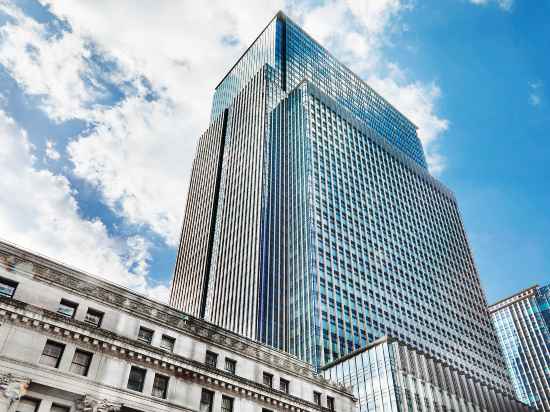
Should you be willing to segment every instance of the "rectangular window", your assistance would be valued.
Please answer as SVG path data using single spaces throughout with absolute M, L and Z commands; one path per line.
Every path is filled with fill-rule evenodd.
M 18 284 L 18 283 L 8 279 L 2 278 L 0 278 L 0 296 L 11 298 L 13 297 Z
M 96 327 L 100 327 L 103 319 L 104 314 L 102 312 L 89 308 L 86 314 L 85 321 L 86 322 Z
M 289 381 L 285 379 L 281 378 L 280 379 L 280 388 L 279 386 L 280 391 L 284 392 L 288 394 L 289 392 Z
M 173 352 L 175 343 L 175 338 L 166 335 L 162 335 L 161 344 L 160 343 L 161 348 L 167 351 L 172 352 Z
M 233 405 L 234 399 L 226 396 L 222 396 L 222 401 L 221 412 L 233 412 Z
M 132 365 L 130 372 L 128 380 L 127 388 L 135 391 L 142 392 L 146 374 L 146 370 Z
M 154 332 L 152 330 L 142 327 L 140 327 L 138 334 L 138 340 L 139 340 L 148 344 L 151 344 L 153 337 Z
M 313 394 L 314 403 L 319 406 L 321 406 L 321 393 L 317 392 L 314 391 Z
M 152 396 L 159 398 L 166 399 L 167 395 L 167 391 L 169 379 L 168 377 L 163 375 L 157 374 L 155 374 L 154 382 L 153 383 Z
M 52 406 L 50 410 L 50 412 L 70 412 L 70 407 L 68 406 L 56 404 L 52 404 Z
M 273 385 L 273 375 L 265 372 L 263 374 L 263 384 L 271 388 Z
M 65 299 L 61 299 L 61 301 L 57 310 L 57 313 L 65 316 L 70 318 L 74 318 L 78 305 L 76 303 L 69 301 Z
M 206 365 L 211 367 L 216 368 L 217 366 L 217 358 L 219 356 L 215 353 L 208 351 L 206 352 L 205 363 Z
M 61 358 L 65 348 L 65 345 L 60 343 L 48 340 L 43 350 L 43 352 L 39 361 L 40 364 L 46 365 L 51 367 L 58 368 Z
M 327 396 L 327 407 L 329 410 L 330 411 L 335 411 L 335 399 L 331 397 Z
M 236 372 L 236 361 L 232 359 L 226 358 L 225 361 L 225 370 L 230 373 L 233 374 L 237 373 Z
M 17 405 L 16 412 L 37 412 L 40 405 L 40 401 L 38 400 L 25 397 L 22 397 L 24 398 L 20 399 Z
M 202 389 L 200 405 L 199 412 L 212 412 L 213 405 L 213 401 L 214 393 L 208 390 L 204 389 Z
M 87 352 L 77 349 L 75 352 L 70 368 L 70 372 L 83 376 L 87 376 L 88 371 L 91 361 L 92 357 L 92 353 Z

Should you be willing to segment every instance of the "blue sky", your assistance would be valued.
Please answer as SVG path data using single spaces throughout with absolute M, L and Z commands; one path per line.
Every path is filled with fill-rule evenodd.
M 207 126 L 213 87 L 276 11 L 282 9 L 416 123 L 425 146 L 432 172 L 456 193 L 484 288 L 490 302 L 536 283 L 543 284 L 550 280 L 549 205 L 550 151 L 549 58 L 548 50 L 550 3 L 503 0 L 477 0 L 417 1 L 383 0 L 365 2 L 336 0 L 322 2 L 305 0 L 181 2 L 162 0 L 152 3 L 121 0 L 114 4 L 106 0 L 92 2 L 20 0 L 0 1 L 0 171 L 4 177 L 0 183 L 0 237 L 165 301 L 167 296 L 195 145 L 200 132 Z

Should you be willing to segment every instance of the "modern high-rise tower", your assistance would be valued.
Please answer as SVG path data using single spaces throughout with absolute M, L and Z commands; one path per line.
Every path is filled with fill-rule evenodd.
M 534 286 L 493 304 L 489 308 L 512 380 L 518 399 L 537 408 L 541 411 L 550 412 L 550 285 L 540 287 Z
M 287 351 L 320 367 L 387 334 L 505 393 L 512 393 L 511 387 L 454 195 L 429 173 L 416 126 L 283 14 L 278 13 L 215 89 L 210 126 L 201 137 L 193 167 L 171 295 L 171 304 L 193 315 L 200 316 L 223 327 Z

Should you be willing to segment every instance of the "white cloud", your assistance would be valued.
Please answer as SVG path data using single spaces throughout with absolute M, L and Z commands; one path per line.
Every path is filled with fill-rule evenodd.
M 98 220 L 89 221 L 80 217 L 77 202 L 66 178 L 35 167 L 34 147 L 29 143 L 26 132 L 18 127 L 15 122 L 0 110 L 0 134 L 2 142 L 0 146 L 0 163 L 2 170 L 2 179 L 0 179 L 0 192 L 6 194 L 0 204 L 0 232 L 5 239 L 92 273 L 96 275 L 163 300 L 167 299 L 167 285 L 152 286 L 148 281 L 147 274 L 149 256 L 146 242 L 138 237 L 133 237 L 126 240 L 110 237 L 104 224 Z
M 483 5 L 483 6 L 491 3 L 495 3 L 498 7 L 505 11 L 511 11 L 513 7 L 514 3 L 514 0 L 469 0 L 471 4 L 479 5 Z
M 534 81 L 536 82 L 530 82 L 528 83 L 529 91 L 529 95 L 528 100 L 531 105 L 536 107 L 537 106 L 542 102 L 542 96 L 543 86 L 542 82 L 538 81 Z
M 60 159 L 61 155 L 60 154 L 55 148 L 55 144 L 52 140 L 48 139 L 46 142 L 46 148 L 45 153 L 48 158 L 55 161 Z

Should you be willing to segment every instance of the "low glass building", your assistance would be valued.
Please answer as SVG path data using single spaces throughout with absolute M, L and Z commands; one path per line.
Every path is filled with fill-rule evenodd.
M 409 412 L 430 411 L 441 412 L 445 411 L 466 412 L 511 412 L 534 411 L 535 409 L 517 400 L 508 394 L 485 385 L 476 377 L 464 373 L 451 366 L 396 339 L 386 336 L 361 349 L 323 367 L 326 378 L 351 387 L 358 400 L 357 412 Z
M 534 286 L 496 303 L 490 306 L 490 311 L 518 399 L 537 407 L 542 411 L 550 411 L 550 284 L 542 287 Z

